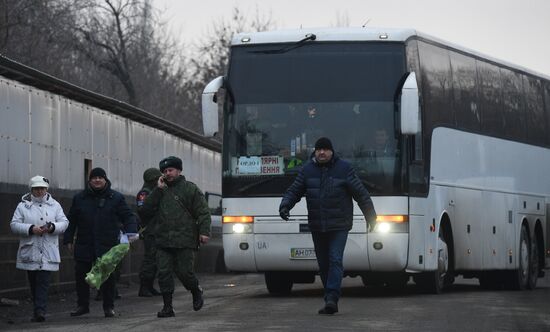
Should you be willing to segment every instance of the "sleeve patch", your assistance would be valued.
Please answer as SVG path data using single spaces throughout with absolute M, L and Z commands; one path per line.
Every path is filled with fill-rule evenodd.
M 139 207 L 143 206 L 144 202 L 148 195 L 148 192 L 146 191 L 141 191 L 137 194 L 136 201 L 136 205 Z

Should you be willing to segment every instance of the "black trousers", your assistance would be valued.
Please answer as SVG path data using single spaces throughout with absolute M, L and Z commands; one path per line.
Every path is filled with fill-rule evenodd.
M 31 271 L 27 271 L 34 308 L 34 315 L 39 314 L 44 315 L 46 312 L 48 294 L 48 290 L 50 281 L 51 272 L 43 270 L 35 270 Z
M 79 261 L 75 261 L 75 278 L 77 298 L 77 304 L 82 307 L 89 308 L 90 296 L 90 287 L 85 280 L 86 273 L 92 269 L 93 262 Z M 103 299 L 103 310 L 114 309 L 114 303 L 116 280 L 114 273 L 101 285 L 100 289 Z

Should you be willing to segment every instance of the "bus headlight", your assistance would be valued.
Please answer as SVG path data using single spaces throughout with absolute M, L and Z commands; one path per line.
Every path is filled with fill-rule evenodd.
M 225 224 L 232 224 L 231 228 L 231 232 L 240 234 L 245 233 L 252 233 L 253 227 L 254 217 L 250 216 L 223 216 L 222 223 Z
M 391 228 L 391 227 L 390 223 L 384 222 L 380 223 L 377 223 L 376 228 L 375 226 L 375 231 L 378 232 L 382 233 L 386 233 L 390 232 Z
M 378 215 L 376 220 L 376 224 L 373 232 L 382 233 L 408 233 L 408 215 Z
M 239 223 L 232 225 L 232 229 L 234 233 L 244 233 L 246 229 L 246 226 L 243 224 Z

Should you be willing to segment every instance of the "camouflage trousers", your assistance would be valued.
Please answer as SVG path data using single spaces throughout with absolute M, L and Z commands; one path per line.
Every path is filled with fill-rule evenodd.
M 157 262 L 155 240 L 154 236 L 150 235 L 145 235 L 143 239 L 144 251 L 144 255 L 142 263 L 139 274 L 141 280 L 153 281 L 157 274 Z
M 196 277 L 193 270 L 194 262 L 194 250 L 186 248 L 167 248 L 157 247 L 158 281 L 161 293 L 174 293 L 174 286 L 173 273 L 180 280 L 184 287 L 188 290 L 196 289 L 199 285 L 198 279 Z

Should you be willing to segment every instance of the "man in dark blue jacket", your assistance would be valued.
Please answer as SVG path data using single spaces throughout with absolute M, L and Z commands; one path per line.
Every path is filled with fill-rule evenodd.
M 75 277 L 77 297 L 77 309 L 71 312 L 71 316 L 79 316 L 89 312 L 90 287 L 85 280 L 86 273 L 90 271 L 95 260 L 119 243 L 119 239 L 121 228 L 127 233 L 137 233 L 137 222 L 133 213 L 127 204 L 122 194 L 111 189 L 111 184 L 107 177 L 106 172 L 101 168 L 95 168 L 90 172 L 88 185 L 86 189 L 74 196 L 72 204 L 68 215 L 69 225 L 64 234 L 64 244 L 68 245 L 69 250 L 74 252 L 75 266 Z M 103 306 L 105 317 L 114 317 L 115 277 L 112 273 L 109 278 L 103 283 L 100 289 L 103 296 Z
M 319 310 L 318 314 L 333 314 L 338 312 L 338 302 L 341 292 L 341 283 L 343 275 L 343 254 L 349 230 L 353 227 L 353 205 L 352 198 L 357 202 L 368 224 L 373 226 L 377 217 L 372 201 L 368 192 L 350 164 L 335 155 L 331 141 L 327 138 L 323 137 L 317 140 L 313 157 L 302 169 L 283 197 L 279 210 L 280 216 L 285 220 L 289 220 L 289 212 L 300 199 L 305 195 L 308 209 L 308 223 L 311 231 L 321 278 L 325 290 L 324 294 L 325 306 Z

